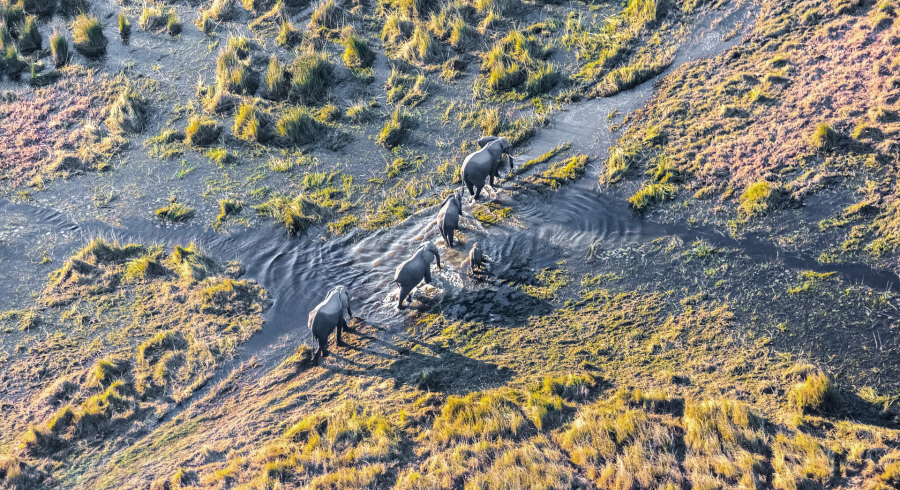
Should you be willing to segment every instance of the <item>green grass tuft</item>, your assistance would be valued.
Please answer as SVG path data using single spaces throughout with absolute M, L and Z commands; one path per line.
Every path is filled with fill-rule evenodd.
M 274 135 L 274 130 L 271 117 L 254 104 L 248 103 L 243 103 L 240 107 L 236 116 L 233 131 L 234 136 L 240 139 L 251 142 L 264 143 L 270 140 Z
M 175 222 L 183 222 L 193 217 L 195 213 L 194 209 L 182 203 L 171 201 L 168 205 L 156 210 L 155 213 L 159 218 Z
M 401 112 L 400 108 L 396 108 L 390 120 L 385 123 L 376 140 L 377 143 L 389 149 L 399 145 L 405 137 L 410 125 L 409 118 L 405 112 Z
M 346 65 L 351 68 L 366 68 L 371 66 L 376 56 L 369 46 L 365 39 L 356 35 L 353 31 L 348 31 L 342 37 L 342 44 L 346 47 L 342 55 L 342 59 Z
M 124 13 L 120 13 L 118 16 L 118 26 L 121 39 L 126 40 L 128 39 L 131 33 L 131 24 Z
M 675 195 L 677 187 L 672 184 L 645 181 L 642 185 L 640 189 L 628 199 L 629 204 L 636 210 L 641 211 L 646 210 L 650 205 L 672 199 Z
M 331 215 L 330 210 L 319 205 L 307 195 L 301 193 L 291 198 L 283 195 L 274 197 L 265 203 L 254 207 L 259 215 L 271 217 L 282 223 L 290 234 L 300 234 L 306 231 L 311 226 L 325 222 Z
M 20 51 L 24 54 L 30 53 L 41 49 L 42 45 L 42 38 L 39 30 L 37 17 L 33 15 L 28 15 L 23 23 L 19 25 L 18 30 L 19 34 L 18 47 Z
M 808 376 L 805 381 L 794 386 L 789 393 L 788 400 L 790 405 L 802 411 L 834 412 L 840 407 L 840 397 L 838 391 L 828 376 L 823 373 L 816 373 Z
M 98 57 L 105 54 L 108 41 L 103 32 L 101 23 L 97 17 L 90 17 L 81 13 L 71 25 L 75 49 L 87 57 Z
M 740 197 L 740 202 L 738 210 L 741 215 L 746 218 L 765 215 L 770 209 L 777 194 L 773 186 L 766 181 L 760 181 L 750 185 Z
M 219 139 L 223 131 L 222 126 L 214 119 L 196 115 L 191 117 L 185 129 L 185 142 L 191 145 L 198 146 L 209 146 Z
M 277 101 L 284 100 L 288 97 L 290 89 L 290 81 L 284 64 L 279 61 L 277 57 L 273 54 L 270 58 L 269 65 L 264 78 L 264 84 L 262 96 L 268 99 Z
M 324 99 L 333 79 L 333 66 L 324 53 L 307 52 L 297 57 L 291 66 L 291 97 L 298 99 L 303 105 L 313 105 Z
M 58 68 L 65 66 L 68 62 L 70 57 L 69 53 L 68 42 L 64 36 L 56 32 L 54 32 L 50 39 L 51 52 L 54 65 Z
M 277 123 L 277 132 L 278 136 L 287 142 L 294 145 L 302 145 L 314 143 L 320 138 L 327 128 L 323 124 L 316 120 L 315 116 L 311 110 L 304 106 L 290 109 L 281 116 Z
M 815 150 L 829 151 L 833 150 L 840 141 L 840 134 L 831 127 L 828 123 L 823 122 L 816 126 L 816 129 L 810 138 L 810 144 Z

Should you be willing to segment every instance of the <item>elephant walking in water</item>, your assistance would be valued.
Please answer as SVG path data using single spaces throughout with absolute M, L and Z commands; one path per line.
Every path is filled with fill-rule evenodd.
M 510 171 L 514 168 L 513 158 L 509 155 L 510 145 L 505 137 L 490 137 L 482 137 L 478 142 L 479 145 L 484 145 L 480 150 L 467 156 L 462 166 L 461 173 L 462 181 L 473 197 L 473 200 L 477 200 L 485 184 L 485 180 L 489 178 L 490 183 L 493 188 L 495 176 L 499 181 L 499 169 L 502 157 L 505 155 L 509 161 Z
M 460 215 L 462 214 L 462 204 L 460 195 L 455 192 L 444 201 L 438 215 L 437 222 L 441 234 L 450 249 L 454 247 L 454 232 L 458 228 Z
M 418 247 L 411 258 L 402 263 L 396 270 L 394 281 L 400 286 L 398 309 L 404 309 L 404 301 L 413 289 L 424 279 L 426 283 L 431 283 L 431 273 L 430 266 L 432 261 L 436 260 L 438 268 L 441 268 L 440 256 L 436 246 L 431 242 L 426 242 Z
M 330 291 L 324 300 L 309 313 L 308 326 L 313 336 L 318 341 L 318 347 L 313 358 L 314 363 L 318 361 L 320 355 L 325 358 L 329 354 L 327 348 L 329 336 L 333 330 L 337 328 L 336 340 L 339 347 L 347 345 L 341 339 L 343 329 L 347 327 L 344 310 L 352 320 L 353 316 L 350 307 L 350 298 L 344 286 L 337 286 Z
M 468 255 L 470 268 L 471 273 L 474 275 L 476 266 L 483 267 L 485 262 L 490 262 L 483 254 L 483 252 L 479 244 L 479 242 L 475 242 L 470 250 Z

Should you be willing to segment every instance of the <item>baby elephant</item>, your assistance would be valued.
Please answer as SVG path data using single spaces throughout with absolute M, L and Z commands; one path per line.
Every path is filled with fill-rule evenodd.
M 439 253 L 435 245 L 431 242 L 426 242 L 418 247 L 411 258 L 404 262 L 397 268 L 394 281 L 400 286 L 398 309 L 404 309 L 404 301 L 413 289 L 424 279 L 426 283 L 431 283 L 431 275 L 430 266 L 432 261 L 436 259 L 438 268 L 441 268 L 440 258 Z
M 326 298 L 309 313 L 308 326 L 313 336 L 318 341 L 318 348 L 313 357 L 313 363 L 318 362 L 319 356 L 327 357 L 329 353 L 327 349 L 328 339 L 332 331 L 337 328 L 336 340 L 338 346 L 347 346 L 341 339 L 343 329 L 347 327 L 344 310 L 352 320 L 353 316 L 350 307 L 350 298 L 344 286 L 337 286 L 330 290 Z
M 437 222 L 441 234 L 448 246 L 452 248 L 454 244 L 454 233 L 458 228 L 460 215 L 462 214 L 462 204 L 460 195 L 457 193 L 452 193 L 444 202 L 438 215 Z
M 476 266 L 483 267 L 484 263 L 490 261 L 483 254 L 482 250 L 478 242 L 475 242 L 469 252 L 469 261 L 471 273 L 474 275 Z

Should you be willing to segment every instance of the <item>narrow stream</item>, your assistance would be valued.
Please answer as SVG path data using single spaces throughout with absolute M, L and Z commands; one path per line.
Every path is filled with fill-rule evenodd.
M 604 160 L 618 135 L 609 131 L 606 116 L 615 109 L 624 115 L 647 103 L 656 79 L 617 96 L 578 103 L 553 116 L 551 125 L 534 137 L 527 151 L 516 159 L 519 164 L 562 143 L 571 142 L 578 152 L 596 156 L 583 178 L 547 197 L 529 194 L 519 201 L 501 186 L 495 193 L 497 201 L 514 207 L 514 219 L 486 229 L 471 216 L 471 204 L 466 196 L 463 238 L 465 245 L 448 251 L 432 223 L 437 209 L 424 209 L 394 227 L 373 232 L 358 231 L 327 242 L 286 236 L 274 224 L 225 236 L 190 224 L 173 228 L 159 228 L 155 222 L 140 218 L 125 220 L 121 229 L 98 223 L 76 223 L 54 210 L 0 200 L 0 212 L 17 212 L 36 222 L 47 224 L 69 236 L 85 239 L 97 235 L 123 240 L 171 245 L 196 242 L 218 259 L 238 259 L 246 266 L 246 277 L 256 279 L 276 300 L 266 316 L 265 329 L 245 343 L 236 362 L 256 356 L 264 365 L 276 362 L 300 342 L 312 343 L 306 327 L 308 313 L 323 297 L 326 291 L 338 283 L 347 286 L 353 295 L 354 312 L 371 323 L 400 325 L 405 317 L 396 310 L 397 286 L 391 283 L 395 268 L 425 239 L 432 240 L 440 247 L 445 268 L 436 275 L 435 287 L 443 291 L 470 286 L 461 269 L 469 246 L 477 240 L 494 262 L 495 277 L 511 266 L 537 269 L 556 263 L 564 253 L 583 257 L 592 244 L 608 250 L 665 236 L 675 236 L 687 241 L 704 238 L 716 246 L 734 247 L 761 261 L 779 258 L 789 267 L 840 272 L 846 279 L 881 288 L 900 282 L 896 275 L 860 265 L 821 266 L 811 257 L 783 254 L 773 245 L 752 237 L 739 241 L 709 230 L 659 224 L 635 217 L 621 199 L 614 199 L 597 189 L 597 179 Z M 665 75 L 687 61 L 718 54 L 739 42 L 740 36 L 727 42 L 720 39 L 739 22 L 752 26 L 753 11 L 738 8 L 711 29 L 712 12 L 701 30 L 681 50 Z

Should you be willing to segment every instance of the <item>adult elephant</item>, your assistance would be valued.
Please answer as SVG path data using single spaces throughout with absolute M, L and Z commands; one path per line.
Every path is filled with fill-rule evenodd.
M 493 188 L 495 178 L 500 179 L 499 170 L 502 158 L 505 154 L 509 162 L 511 172 L 514 166 L 513 158 L 509 155 L 510 145 L 506 138 L 489 136 L 478 139 L 478 144 L 483 146 L 480 150 L 467 156 L 462 166 L 461 175 L 463 182 L 475 201 L 480 195 L 481 191 L 485 184 L 485 180 L 489 178 L 490 184 Z
M 344 310 L 352 320 L 353 316 L 350 307 L 350 298 L 344 286 L 337 286 L 330 290 L 325 299 L 309 313 L 308 326 L 313 336 L 318 341 L 318 347 L 313 358 L 313 363 L 317 362 L 320 356 L 327 357 L 329 353 L 327 349 L 328 339 L 332 331 L 337 329 L 336 339 L 338 347 L 347 346 L 341 339 L 343 329 L 347 327 Z
M 418 247 L 411 258 L 402 263 L 396 270 L 394 281 L 400 286 L 399 296 L 398 309 L 404 309 L 403 303 L 412 290 L 424 279 L 426 283 L 431 283 L 431 272 L 430 267 L 432 261 L 436 260 L 438 268 L 441 268 L 440 257 L 437 247 L 431 242 L 426 242 Z
M 462 201 L 460 193 L 455 192 L 447 197 L 442 205 L 438 215 L 437 222 L 441 235 L 451 249 L 454 245 L 454 232 L 458 229 L 459 223 L 459 219 L 462 214 Z

